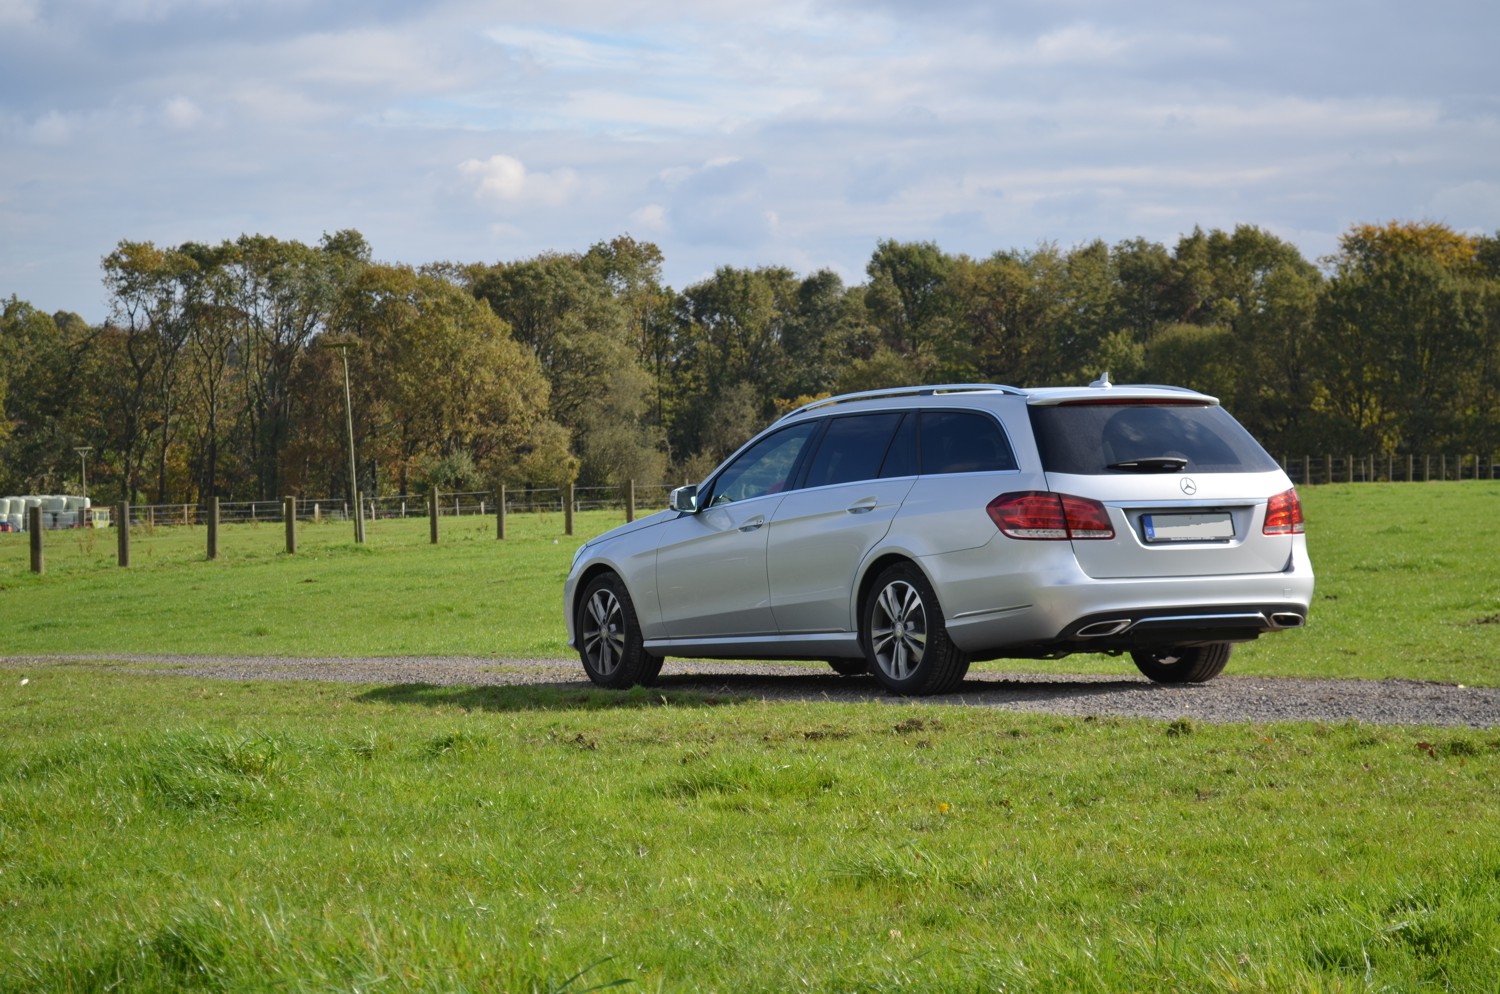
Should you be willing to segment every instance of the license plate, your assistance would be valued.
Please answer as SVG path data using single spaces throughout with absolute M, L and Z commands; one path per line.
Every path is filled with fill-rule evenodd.
M 1221 541 L 1235 538 L 1231 515 L 1227 511 L 1190 514 L 1149 514 L 1141 516 L 1145 540 L 1149 543 L 1187 542 L 1192 541 Z

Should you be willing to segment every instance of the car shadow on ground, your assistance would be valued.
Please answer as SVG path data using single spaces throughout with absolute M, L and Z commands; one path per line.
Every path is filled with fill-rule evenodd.
M 953 693 L 916 698 L 893 695 L 871 677 L 793 671 L 776 675 L 690 671 L 685 673 L 663 673 L 653 686 L 619 691 L 594 687 L 585 682 L 506 685 L 442 685 L 422 683 L 399 684 L 376 688 L 359 695 L 360 701 L 491 711 L 609 710 L 664 707 L 714 707 L 753 701 L 871 703 L 921 702 L 990 705 L 1035 705 L 1080 698 L 1105 698 L 1166 689 L 1137 678 L 1101 680 L 1074 677 L 995 675 L 968 679 Z
M 521 711 L 558 711 L 643 709 L 663 707 L 712 707 L 736 702 L 737 698 L 687 690 L 638 687 L 623 691 L 607 690 L 584 684 L 463 685 L 412 683 L 375 688 L 359 695 L 356 699 L 365 702 L 502 712 Z

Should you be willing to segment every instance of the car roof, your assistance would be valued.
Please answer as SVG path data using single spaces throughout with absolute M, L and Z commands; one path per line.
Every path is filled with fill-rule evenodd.
M 1116 385 L 1109 382 L 1107 373 L 1089 386 L 1021 388 L 996 384 L 949 384 L 919 385 L 858 392 L 822 398 L 803 405 L 781 417 L 778 422 L 783 422 L 837 405 L 886 406 L 892 401 L 908 400 L 914 403 L 893 406 L 920 406 L 922 399 L 963 395 L 996 395 L 1020 398 L 1028 405 L 1049 406 L 1077 403 L 1095 403 L 1155 401 L 1217 405 L 1218 398 L 1185 388 L 1160 385 Z

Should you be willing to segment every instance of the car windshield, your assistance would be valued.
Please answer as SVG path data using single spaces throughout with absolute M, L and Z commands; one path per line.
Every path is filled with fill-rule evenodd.
M 1045 471 L 1081 475 L 1152 472 L 1247 473 L 1276 470 L 1277 464 L 1264 450 L 1223 408 L 1211 405 L 1132 403 L 1035 406 L 1028 408 Z

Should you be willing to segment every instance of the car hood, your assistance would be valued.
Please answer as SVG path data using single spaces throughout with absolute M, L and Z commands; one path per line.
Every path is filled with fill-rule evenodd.
M 583 543 L 580 549 L 587 549 L 660 524 L 678 517 L 682 512 L 663 510 L 635 521 L 621 525 Z

